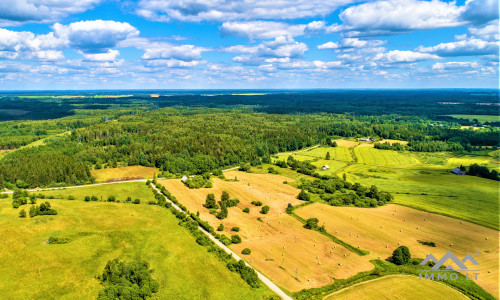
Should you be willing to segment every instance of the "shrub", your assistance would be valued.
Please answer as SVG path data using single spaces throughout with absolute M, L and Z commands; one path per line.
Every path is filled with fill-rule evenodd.
M 392 255 L 392 262 L 397 265 L 402 265 L 406 264 L 410 261 L 411 257 L 411 255 L 409 249 L 405 246 L 401 246 L 394 250 L 394 251 Z
M 108 197 L 107 201 L 110 202 L 115 202 L 116 201 L 116 197 L 112 195 Z
M 318 226 L 319 220 L 316 218 L 310 218 L 306 220 L 306 224 L 304 226 L 305 228 L 310 229 L 314 229 L 318 228 Z
M 231 231 L 238 232 L 240 231 L 240 228 L 238 227 L 232 227 Z
M 75 197 L 71 195 L 66 198 L 69 200 L 75 200 Z
M 311 197 L 310 198 L 310 194 L 309 194 L 303 190 L 300 190 L 302 191 L 298 194 L 297 199 L 305 201 L 310 201 Z
M 49 237 L 48 242 L 50 244 L 63 244 L 68 243 L 71 241 L 67 238 L 61 237 Z
M 136 204 L 140 204 L 140 199 L 135 199 L 133 203 Z
M 127 196 L 126 202 L 130 202 L 128 203 L 132 202 L 132 198 L 129 196 L 128 198 Z
M 224 229 L 224 225 L 222 223 L 217 227 L 217 231 L 223 231 Z
M 436 244 L 433 242 L 429 241 L 425 241 L 417 240 L 420 244 L 432 247 L 436 247 Z
M 244 248 L 241 253 L 245 255 L 247 255 L 251 254 L 251 250 L 248 248 Z
M 129 262 L 123 262 L 117 259 L 107 262 L 107 264 L 101 276 L 97 277 L 105 287 L 99 294 L 97 298 L 101 300 L 106 299 L 145 299 L 152 296 L 152 294 L 158 292 L 159 286 L 158 282 L 152 278 L 151 274 L 153 271 L 149 269 L 149 265 L 146 261 L 137 260 Z
M 25 218 L 26 216 L 26 211 L 23 209 L 22 209 L 19 214 L 20 219 L 21 218 Z
M 262 206 L 262 202 L 260 201 L 252 201 L 251 203 L 256 206 Z
M 239 235 L 232 235 L 231 237 L 231 241 L 233 244 L 237 244 L 241 243 L 241 239 Z
M 91 198 L 91 201 L 98 201 L 98 197 L 93 195 Z
M 85 196 L 84 201 L 86 202 L 90 202 L 91 201 L 91 197 L 89 196 Z
M 245 208 L 244 207 L 243 212 L 248 213 L 250 212 L 250 210 L 247 206 L 247 208 Z
M 262 214 L 266 214 L 268 213 L 270 208 L 268 207 L 270 206 L 265 205 L 267 206 L 263 206 L 260 212 Z
M 20 207 L 21 204 L 16 200 L 15 199 L 12 203 L 12 207 L 16 209 Z
M 218 209 L 219 207 L 216 203 L 215 195 L 211 193 L 206 196 L 205 204 L 203 206 L 209 209 Z

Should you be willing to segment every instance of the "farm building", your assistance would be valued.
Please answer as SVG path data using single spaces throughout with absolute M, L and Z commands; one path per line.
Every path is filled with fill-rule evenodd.
M 368 138 L 361 138 L 358 140 L 362 141 L 371 142 L 372 140 L 370 135 Z
M 327 165 L 325 165 L 321 168 L 324 170 L 328 170 L 330 167 Z
M 189 178 L 187 176 L 183 176 L 181 179 L 182 182 L 184 182 Z
M 451 172 L 456 175 L 465 175 L 466 173 L 458 167 L 457 167 L 453 169 L 452 168 Z

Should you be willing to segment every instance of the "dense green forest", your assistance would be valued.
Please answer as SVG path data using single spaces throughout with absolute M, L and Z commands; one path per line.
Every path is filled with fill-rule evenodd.
M 409 141 L 408 146 L 379 144 L 377 148 L 426 152 L 446 151 L 467 152 L 484 146 L 499 147 L 498 128 L 493 126 L 479 130 L 463 130 L 456 121 L 431 120 L 428 116 L 441 112 L 437 107 L 451 95 L 462 97 L 463 105 L 447 105 L 456 113 L 465 113 L 464 106 L 476 105 L 474 101 L 489 101 L 493 92 L 470 99 L 464 91 L 439 92 L 440 98 L 430 91 L 420 93 L 404 92 L 403 96 L 415 95 L 415 103 L 395 97 L 395 91 L 376 92 L 351 91 L 352 101 L 361 101 L 356 104 L 359 109 L 356 114 L 327 113 L 334 103 L 341 108 L 346 105 L 346 92 L 273 93 L 263 96 L 236 96 L 228 94 L 211 97 L 183 94 L 155 98 L 145 95 L 112 99 L 86 96 L 81 98 L 43 96 L 38 98 L 21 98 L 21 104 L 34 103 L 31 107 L 36 109 L 47 106 L 47 110 L 32 119 L 56 118 L 52 120 L 6 121 L 0 123 L 0 150 L 16 150 L 0 154 L 0 187 L 29 187 L 80 184 L 94 182 L 89 169 L 134 165 L 157 167 L 166 175 L 203 174 L 231 166 L 258 162 L 276 153 L 296 150 L 318 144 L 328 144 L 336 137 L 358 138 L 370 136 L 376 139 L 392 139 Z M 403 102 L 408 110 L 404 116 L 386 108 L 398 99 Z M 15 94 L 1 97 L 2 109 L 16 109 Z M 307 111 L 306 99 L 312 103 L 319 100 L 323 105 L 310 105 L 320 111 Z M 418 116 L 412 108 L 414 104 L 427 109 Z M 495 105 L 486 105 L 479 110 L 490 114 Z M 372 115 L 366 115 L 364 110 L 373 107 Z M 375 95 L 368 106 L 368 95 Z M 386 114 L 382 114 L 375 106 L 383 108 Z M 384 95 L 388 97 L 384 102 L 378 98 Z M 433 101 L 434 105 L 427 106 L 422 104 Z M 266 107 L 258 101 L 268 101 Z M 208 99 L 202 106 L 201 98 Z M 298 103 L 296 108 L 290 108 L 294 103 Z M 296 110 L 304 108 L 301 114 Z

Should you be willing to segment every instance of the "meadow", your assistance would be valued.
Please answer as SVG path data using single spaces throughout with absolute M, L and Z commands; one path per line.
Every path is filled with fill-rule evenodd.
M 325 226 L 328 231 L 347 243 L 369 251 L 371 253 L 364 259 L 387 259 L 400 244 L 408 247 L 413 257 L 424 258 L 430 253 L 440 259 L 449 249 L 460 258 L 470 254 L 479 262 L 479 266 L 468 265 L 470 269 L 479 270 L 480 275 L 476 283 L 493 295 L 498 295 L 499 267 L 498 231 L 471 223 L 392 204 L 376 208 L 334 207 L 318 203 L 296 209 L 295 213 L 305 219 L 316 217 Z M 418 240 L 434 242 L 436 247 L 423 246 Z
M 466 119 L 470 121 L 472 121 L 475 119 L 476 119 L 480 122 L 500 122 L 500 116 L 498 115 L 474 115 L 458 114 L 454 114 L 452 115 L 448 115 L 454 118 L 461 119 Z
M 284 212 L 289 202 L 294 205 L 303 203 L 295 197 L 301 191 L 282 182 L 291 179 L 280 175 L 262 174 L 253 174 L 235 171 L 225 172 L 225 177 L 229 179 L 237 178 L 239 181 L 225 181 L 218 179 L 213 179 L 213 188 L 189 189 L 179 179 L 157 180 L 169 191 L 189 210 L 193 212 L 200 212 L 201 218 L 209 223 L 212 227 L 216 228 L 222 223 L 224 227 L 223 234 L 229 237 L 234 234 L 238 234 L 242 239 L 242 244 L 234 244 L 229 247 L 239 253 L 245 248 L 251 249 L 252 253 L 244 258 L 279 286 L 291 292 L 295 292 L 305 288 L 319 287 L 332 283 L 334 278 L 347 278 L 361 271 L 369 270 L 373 268 L 372 264 L 367 260 L 337 244 L 320 233 L 303 228 L 303 224 Z M 218 200 L 223 191 L 227 191 L 232 198 L 236 196 L 241 202 L 235 207 L 229 208 L 228 217 L 222 221 L 218 219 L 202 206 L 208 193 L 214 193 Z M 261 207 L 251 205 L 252 201 L 259 201 L 270 207 L 269 214 L 260 214 Z M 231 232 L 232 227 L 239 227 L 239 232 Z M 243 208 L 250 208 L 250 213 L 244 213 Z
M 360 283 L 331 294 L 323 299 L 330 300 L 336 299 L 343 300 L 353 299 L 360 300 L 368 300 L 375 299 L 379 300 L 414 299 L 432 299 L 445 298 L 451 300 L 469 299 L 469 298 L 450 287 L 435 281 L 425 280 L 419 280 L 418 277 L 406 275 L 392 275 L 382 277 L 378 279 Z
M 6 299 L 94 299 L 102 287 L 94 277 L 103 272 L 103 268 L 108 261 L 115 258 L 130 260 L 138 258 L 148 261 L 154 271 L 153 276 L 160 284 L 159 292 L 151 299 L 221 299 L 229 297 L 236 299 L 262 299 L 273 294 L 265 288 L 251 289 L 237 274 L 230 271 L 212 254 L 203 247 L 197 244 L 186 228 L 177 225 L 177 220 L 169 211 L 156 205 L 74 201 L 62 200 L 49 200 L 53 207 L 58 211 L 58 215 L 22 219 L 18 217 L 19 210 L 12 208 L 9 199 L 0 199 L 0 248 L 4 250 L 0 252 L 0 295 Z M 47 244 L 48 237 L 61 237 L 70 239 L 68 244 Z M 97 187 L 91 193 L 98 193 L 97 189 L 104 190 L 100 194 L 104 195 L 111 185 Z M 91 191 L 87 189 L 80 194 L 74 189 L 72 192 L 80 198 Z M 116 195 L 122 199 L 129 193 Z M 152 194 L 143 183 L 145 191 Z M 112 186 L 126 186 L 126 184 L 116 184 Z M 52 193 L 61 191 L 45 192 Z

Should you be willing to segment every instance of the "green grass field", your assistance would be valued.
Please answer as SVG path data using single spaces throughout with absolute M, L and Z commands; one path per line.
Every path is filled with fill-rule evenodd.
M 354 152 L 358 159 L 358 163 L 362 164 L 378 166 L 388 166 L 401 167 L 415 165 L 420 163 L 411 153 L 392 151 L 394 150 L 383 150 L 367 147 L 355 147 Z
M 306 156 L 310 156 L 324 159 L 326 156 L 327 152 L 331 153 L 330 154 L 331 159 L 341 161 L 347 162 L 351 162 L 354 160 L 353 159 L 350 152 L 348 147 L 344 147 L 340 146 L 338 147 L 319 147 L 306 152 L 301 153 L 301 155 Z
M 462 119 L 466 119 L 470 121 L 472 121 L 475 119 L 476 119 L 480 122 L 500 122 L 500 115 L 466 115 L 457 114 L 453 115 L 448 115 L 454 118 Z
M 339 299 L 340 300 L 355 299 L 359 300 L 368 299 L 383 299 L 387 300 L 392 299 L 408 299 L 410 300 L 443 298 L 451 300 L 454 299 L 467 299 L 469 298 L 450 287 L 438 282 L 429 280 L 419 280 L 418 277 L 405 275 L 392 275 L 361 283 L 336 292 L 326 297 L 325 300 Z
M 260 299 L 272 294 L 266 288 L 252 289 L 235 273 L 229 271 L 223 263 L 219 261 L 203 247 L 198 245 L 186 229 L 178 225 L 174 216 L 164 208 L 152 205 L 58 200 L 49 200 L 54 208 L 58 211 L 58 215 L 22 219 L 18 217 L 19 210 L 12 208 L 9 199 L 0 199 L 0 264 L 0 294 L 2 299 L 94 299 L 102 287 L 94 277 L 102 272 L 107 261 L 116 258 L 127 260 L 141 258 L 149 262 L 154 271 L 153 276 L 160 283 L 160 290 L 152 299 Z M 65 237 L 70 239 L 70 243 L 57 245 L 45 244 L 49 237 Z M 100 186 L 104 191 L 110 186 Z M 21 207 L 26 209 L 30 205 Z

